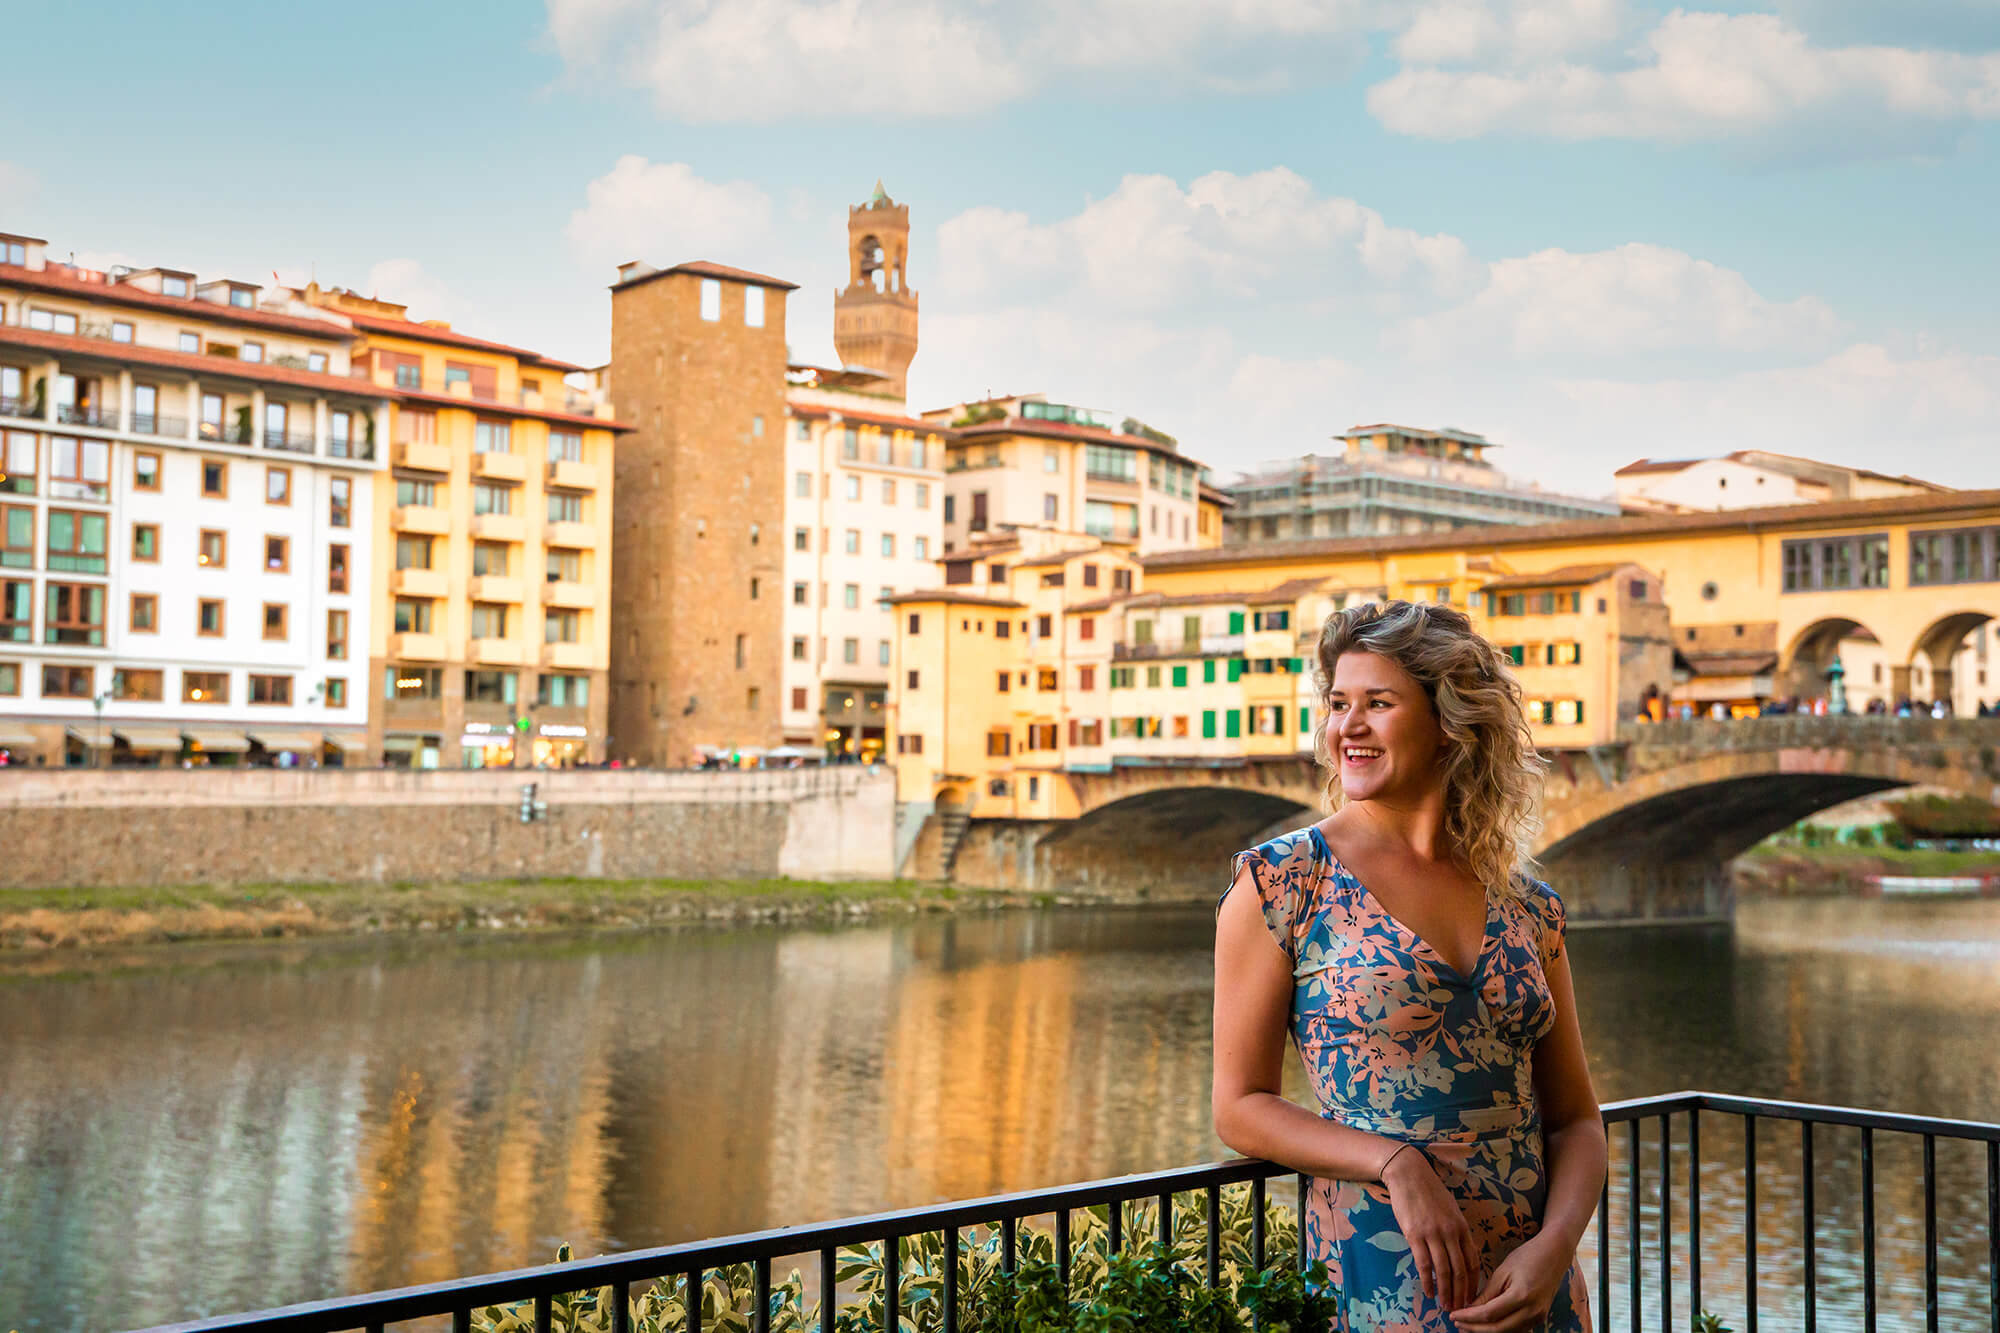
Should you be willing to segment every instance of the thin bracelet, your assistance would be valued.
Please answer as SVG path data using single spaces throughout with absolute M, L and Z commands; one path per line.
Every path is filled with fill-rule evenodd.
M 1391 1152 L 1378 1169 L 1378 1180 L 1384 1179 L 1386 1171 L 1400 1153 L 1406 1149 L 1417 1148 L 1421 1156 L 1423 1152 L 1414 1141 L 1406 1141 Z

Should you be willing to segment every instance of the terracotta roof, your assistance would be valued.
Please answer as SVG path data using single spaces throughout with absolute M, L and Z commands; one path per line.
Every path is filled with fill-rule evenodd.
M 1493 524 L 1425 534 L 1290 540 L 1161 553 L 1142 558 L 1146 569 L 1180 569 L 1356 557 L 1366 558 L 1425 551 L 1460 551 L 1519 546 L 1549 546 L 1708 531 L 1746 531 L 1813 529 L 1872 521 L 1946 519 L 1960 515 L 2000 510 L 2000 488 L 1734 510 L 1574 519 L 1539 525 Z
M 614 291 L 640 285 L 673 274 L 686 274 L 769 287 L 787 291 L 796 290 L 799 285 L 779 278 L 721 264 L 703 260 L 686 262 L 638 276 L 612 285 Z
M 1590 585 L 1609 577 L 1626 567 L 1630 562 L 1603 563 L 1567 566 L 1539 573 L 1506 575 L 1481 584 L 1482 590 L 1525 589 L 1543 588 L 1573 584 Z
M 1325 578 L 1303 577 L 1287 580 L 1265 591 L 1248 593 L 1237 591 L 1173 595 L 1159 592 L 1144 592 L 1065 608 L 1065 614 L 1081 611 L 1100 612 L 1115 606 L 1153 608 L 1204 605 L 1240 604 L 1250 606 L 1292 602 L 1325 584 Z
M 1774 653 L 1696 654 L 1677 652 L 1676 656 L 1682 658 L 1695 674 L 1706 676 L 1760 675 L 1773 670 L 1777 666 L 1778 656 Z
M 1683 470 L 1699 462 L 1708 460 L 1695 458 L 1674 460 L 1656 460 L 1648 458 L 1639 460 L 1616 470 L 1613 475 L 1618 476 L 1652 473 L 1673 472 Z
M 487 400 L 422 391 L 383 389 L 382 394 L 405 402 L 472 411 L 482 415 L 532 419 L 555 423 L 610 430 L 616 432 L 630 432 L 638 429 L 631 424 L 593 416 Z
M 955 434 L 948 428 L 922 419 L 890 414 L 885 414 L 815 403 L 787 403 L 788 411 L 791 416 L 816 418 L 837 415 L 842 419 L 917 431 L 949 439 Z
M 1217 504 L 1222 507 L 1236 507 L 1237 501 L 1233 496 L 1205 482 L 1199 482 L 1198 487 L 1199 500 Z
M 1200 468 L 1204 465 L 1171 447 L 1140 435 L 1123 434 L 1099 428 L 1017 417 L 1009 417 L 955 428 L 960 439 L 968 440 L 995 435 L 1020 435 L 1105 443 L 1143 450 Z
M 1061 565 L 1080 558 L 1095 556 L 1131 559 L 1128 553 L 1114 551 L 1104 547 L 1089 547 L 1048 553 L 1016 562 L 1015 567 L 1020 568 Z
M 55 267 L 39 270 L 0 263 L 0 283 L 74 297 L 81 300 L 136 309 L 168 311 L 196 319 L 244 327 L 277 330 L 344 343 L 351 340 L 354 332 L 342 322 L 244 309 L 193 297 L 173 297 L 140 289 L 130 284 L 98 282 L 72 276 Z
M 412 321 L 341 310 L 328 306 L 351 321 L 358 330 L 421 341 L 496 353 L 516 358 L 525 363 L 558 370 L 564 373 L 583 371 L 585 367 L 554 359 L 529 350 Z
M 954 589 L 935 590 L 894 594 L 886 600 L 891 604 L 928 604 L 939 603 L 988 607 L 1002 609 L 1025 609 L 1025 604 L 1014 600 L 988 597 L 958 591 Z
M 1009 540 L 961 550 L 951 551 L 934 558 L 932 563 L 949 563 L 955 561 L 977 561 L 1019 550 L 1021 545 L 1018 540 Z
M 362 398 L 395 399 L 405 395 L 376 385 L 368 380 L 194 353 L 187 353 L 140 344 L 111 342 L 105 339 L 49 333 L 12 325 L 0 326 L 0 343 L 76 354 L 104 360 L 184 370 L 201 379 L 226 378 L 292 386 Z

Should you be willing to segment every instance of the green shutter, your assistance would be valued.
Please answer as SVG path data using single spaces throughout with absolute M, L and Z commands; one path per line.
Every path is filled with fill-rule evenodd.
M 1224 710 L 1225 728 L 1225 734 L 1227 738 L 1238 738 L 1241 734 L 1241 722 L 1239 709 Z
M 1229 659 L 1227 678 L 1232 683 L 1241 679 L 1245 665 L 1244 659 Z
M 1216 664 L 1214 659 L 1208 659 L 1203 661 L 1203 677 L 1204 683 L 1214 683 L 1216 679 Z
M 1290 670 L 1292 674 L 1303 674 L 1305 668 L 1303 658 L 1297 657 L 1290 658 Z
M 1308 706 L 1299 706 L 1299 735 L 1305 735 L 1311 730 L 1310 710 Z
M 1175 665 L 1172 669 L 1172 685 L 1177 688 L 1188 686 L 1188 669 L 1186 665 Z
M 1215 710 L 1204 710 L 1202 717 L 1202 739 L 1214 739 L 1217 735 L 1217 719 Z
M 1244 633 L 1245 613 L 1240 611 L 1231 611 L 1229 615 L 1229 634 L 1236 635 Z

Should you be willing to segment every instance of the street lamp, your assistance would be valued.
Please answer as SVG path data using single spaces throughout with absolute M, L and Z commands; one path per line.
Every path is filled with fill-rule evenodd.
M 1829 684 L 1829 713 L 1836 715 L 1846 715 L 1850 710 L 1844 683 L 1845 669 L 1837 655 L 1826 673 Z

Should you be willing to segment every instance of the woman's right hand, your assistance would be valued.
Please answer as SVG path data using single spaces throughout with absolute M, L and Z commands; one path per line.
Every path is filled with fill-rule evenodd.
M 1426 1155 L 1418 1147 L 1395 1152 L 1381 1173 L 1397 1222 L 1409 1246 L 1419 1281 L 1425 1293 L 1447 1311 L 1461 1308 L 1474 1300 L 1481 1282 L 1479 1251 L 1456 1199 L 1438 1177 Z

